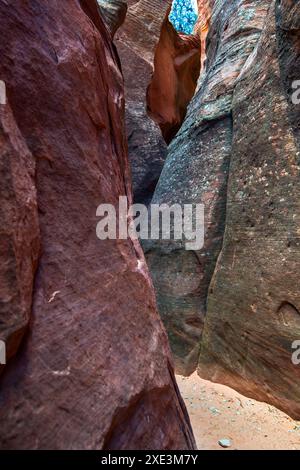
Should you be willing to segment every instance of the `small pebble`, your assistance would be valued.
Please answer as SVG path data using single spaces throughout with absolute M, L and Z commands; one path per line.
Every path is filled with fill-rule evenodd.
M 227 448 L 231 447 L 232 443 L 230 439 L 222 439 L 218 441 L 218 443 L 221 447 L 226 448 Z

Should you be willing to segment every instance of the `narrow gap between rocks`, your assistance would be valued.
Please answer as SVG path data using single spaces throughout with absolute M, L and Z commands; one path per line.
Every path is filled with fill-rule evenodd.
M 195 92 L 201 68 L 201 40 L 199 32 L 196 27 L 198 16 L 197 4 L 192 0 L 174 0 L 172 5 L 168 10 L 162 25 L 160 37 L 156 48 L 154 60 L 154 72 L 147 91 L 147 112 L 151 119 L 158 125 L 167 144 L 171 142 L 179 130 L 186 115 L 188 106 Z

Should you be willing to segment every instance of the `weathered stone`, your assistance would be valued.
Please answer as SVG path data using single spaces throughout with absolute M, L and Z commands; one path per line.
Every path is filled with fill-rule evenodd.
M 126 119 L 130 161 L 132 173 L 134 197 L 134 201 L 149 204 L 161 173 L 167 153 L 166 139 L 168 143 L 180 127 L 186 113 L 187 106 L 193 95 L 199 73 L 200 65 L 199 55 L 200 45 L 198 36 L 181 36 L 174 29 L 168 19 L 171 1 L 161 0 L 141 0 L 129 2 L 125 23 L 115 36 L 115 40 L 121 59 L 125 81 L 126 101 Z M 158 125 L 163 130 L 164 139 L 162 135 Z
M 223 248 L 210 289 L 208 301 L 208 312 L 201 349 L 199 372 L 203 377 L 227 384 L 254 398 L 271 403 L 296 418 L 300 418 L 300 368 L 292 363 L 292 342 L 300 337 L 300 315 L 299 275 L 300 269 L 299 246 L 300 201 L 299 194 L 299 128 L 300 114 L 299 107 L 292 103 L 292 82 L 300 76 L 300 2 L 286 1 L 272 1 L 262 37 L 243 69 L 235 87 L 233 105 L 233 141 L 227 207 L 226 229 Z
M 170 145 L 167 160 L 153 198 L 153 203 L 203 203 L 205 207 L 205 226 L 206 232 L 204 249 L 196 252 L 187 252 L 182 244 L 176 242 L 165 244 L 161 242 L 152 242 L 147 245 L 147 257 L 152 273 L 157 294 L 159 309 L 166 326 L 175 358 L 177 372 L 189 375 L 197 366 L 200 342 L 206 310 L 206 302 L 208 289 L 222 244 L 225 223 L 227 183 L 232 145 L 232 100 L 235 83 L 245 62 L 253 50 L 260 36 L 270 1 L 261 1 L 258 8 L 257 1 L 240 0 L 199 2 L 199 16 L 203 24 L 203 35 L 210 22 L 210 28 L 207 38 L 205 69 L 199 79 L 198 90 L 189 106 L 186 118 L 179 132 Z M 183 286 L 177 289 L 173 286 Z
M 205 65 L 206 53 L 206 40 L 209 29 L 211 16 L 211 11 L 214 4 L 215 0 L 198 0 L 198 19 L 196 25 L 194 29 L 195 33 L 197 33 L 200 38 L 201 42 L 201 70 L 203 70 Z
M 0 340 L 6 344 L 6 362 L 10 359 L 17 351 L 29 323 L 31 311 L 33 282 L 39 253 L 39 231 L 36 194 L 34 183 L 35 163 L 26 143 L 22 137 L 8 103 L 0 106 L 0 215 L 1 219 L 0 236 Z
M 180 128 L 185 117 L 188 105 L 194 95 L 200 71 L 201 55 L 201 42 L 198 35 L 187 35 L 179 34 L 174 28 L 166 15 L 162 28 L 155 54 L 154 65 L 154 73 L 148 89 L 147 98 L 148 112 L 152 119 L 160 126 L 163 135 L 166 142 L 170 143 Z
M 16 0 L 12 2 L 0 2 L 0 26 L 5 41 L 0 42 L 0 78 L 5 80 L 14 117 L 23 137 L 14 136 L 13 122 L 7 124 L 2 117 L 1 146 L 7 146 L 7 151 L 1 149 L 1 158 L 11 172 L 19 172 L 22 177 L 13 179 L 15 184 L 24 182 L 23 197 L 32 196 L 32 202 L 19 199 L 21 188 L 13 189 L 7 176 L 8 209 L 24 205 L 25 241 L 29 248 L 32 239 L 32 255 L 34 260 L 37 234 L 34 198 L 30 177 L 25 174 L 30 155 L 21 139 L 25 141 L 36 163 L 35 181 L 38 202 L 42 249 L 34 290 L 32 327 L 23 348 L 5 369 L 0 382 L 0 418 L 1 424 L 0 447 L 6 449 L 188 449 L 194 448 L 194 440 L 185 408 L 178 391 L 170 362 L 167 338 L 156 310 L 153 290 L 139 243 L 128 240 L 99 241 L 96 237 L 96 208 L 101 202 L 117 204 L 119 195 L 126 195 L 131 203 L 130 173 L 127 159 L 124 117 L 123 81 L 117 56 L 94 0 L 50 2 Z M 28 260 L 31 251 L 24 251 L 26 278 L 26 303 L 29 299 L 32 274 Z M 13 269 L 5 279 L 15 283 Z M 14 232 L 6 239 L 9 251 Z M 32 233 L 27 233 L 32 219 Z
M 103 16 L 105 23 L 108 27 L 111 33 L 112 37 L 114 36 L 116 32 L 123 23 L 125 19 L 127 10 L 127 4 L 126 0 L 97 0 L 100 7 L 100 11 Z

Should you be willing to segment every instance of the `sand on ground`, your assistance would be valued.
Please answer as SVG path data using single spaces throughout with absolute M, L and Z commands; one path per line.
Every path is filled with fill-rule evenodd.
M 284 413 L 270 405 L 250 399 L 238 393 L 231 388 L 204 380 L 195 373 L 187 378 L 180 376 L 175 376 L 189 413 L 198 449 L 210 450 L 300 450 L 300 422 L 294 420 Z M 217 442 L 223 439 L 230 439 L 232 446 L 227 449 L 223 449 Z

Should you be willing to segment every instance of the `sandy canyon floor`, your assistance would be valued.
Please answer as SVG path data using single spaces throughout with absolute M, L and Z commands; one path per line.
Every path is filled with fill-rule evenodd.
M 199 449 L 216 450 L 279 450 L 283 449 L 300 450 L 300 421 L 295 421 L 285 414 L 272 406 L 248 398 L 225 386 L 202 380 L 196 373 L 188 378 L 177 376 L 177 381 L 188 410 L 197 443 Z M 230 440 L 231 446 L 227 449 L 221 447 L 218 442 L 223 439 Z

